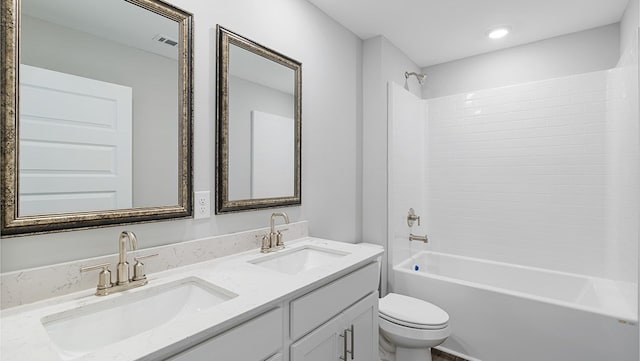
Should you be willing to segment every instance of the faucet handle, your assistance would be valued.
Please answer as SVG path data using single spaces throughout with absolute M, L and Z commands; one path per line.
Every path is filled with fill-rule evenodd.
M 138 262 L 139 260 L 143 260 L 149 258 L 157 256 L 159 256 L 159 253 L 155 253 L 147 255 L 139 256 L 134 257 L 134 261 Z
M 134 257 L 135 264 L 134 265 L 134 274 L 133 281 L 136 281 L 146 279 L 146 276 L 144 268 L 144 263 L 140 262 L 140 260 L 142 260 L 160 255 L 157 253 L 153 254 L 151 254 L 142 256 Z
M 277 231 L 276 239 L 276 243 L 275 247 L 278 249 L 282 249 L 285 247 L 284 242 L 284 235 L 281 233 L 289 230 L 287 227 L 286 229 L 282 229 Z
M 111 279 L 111 272 L 109 269 L 110 264 L 108 263 L 101 264 L 90 266 L 81 267 L 80 270 L 82 272 L 97 270 L 102 270 L 99 274 L 99 278 L 97 286 L 98 291 L 107 289 L 113 286 Z
M 416 215 L 415 210 L 412 208 L 410 208 L 408 212 L 407 219 L 407 223 L 409 227 L 412 227 L 415 221 L 417 221 L 419 227 L 420 225 L 420 216 Z
M 256 235 L 256 238 L 260 238 L 261 240 L 261 247 L 260 252 L 263 253 L 267 253 L 271 251 L 271 242 L 270 235 L 268 234 L 262 234 L 260 235 Z

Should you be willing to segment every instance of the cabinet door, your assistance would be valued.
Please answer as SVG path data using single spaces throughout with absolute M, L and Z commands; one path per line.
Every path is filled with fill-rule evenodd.
M 377 293 L 373 293 L 368 296 L 353 306 L 344 311 L 343 315 L 347 337 L 348 345 L 347 361 L 366 361 L 375 360 L 377 356 L 378 346 L 378 300 Z
M 291 346 L 291 361 L 370 361 L 376 359 L 378 347 L 378 301 L 377 292 L 375 292 L 345 310 L 339 315 L 315 330 Z
M 283 342 L 283 313 L 281 308 L 277 308 L 242 324 L 220 335 L 216 336 L 169 359 L 171 361 L 262 361 L 268 359 L 282 348 Z
M 343 337 L 342 337 L 344 330 L 343 325 L 344 323 L 341 315 L 339 315 L 329 321 L 295 343 L 291 345 L 290 361 L 335 361 L 339 360 L 339 355 L 342 355 L 344 346 Z

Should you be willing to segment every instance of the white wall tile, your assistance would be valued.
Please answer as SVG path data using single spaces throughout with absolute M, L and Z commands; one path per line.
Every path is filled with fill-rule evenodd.
M 423 222 L 430 237 L 429 249 L 615 279 L 637 281 L 637 218 L 638 159 L 637 68 L 622 68 L 443 97 L 428 100 L 428 119 L 426 124 Z M 398 206 L 405 207 L 412 194 L 420 194 L 413 184 L 394 184 L 392 196 Z M 399 157 L 405 157 L 410 147 L 401 141 L 403 126 L 398 126 L 392 162 L 408 167 Z M 394 251 L 397 257 L 409 255 L 409 243 L 402 241 L 403 228 L 398 219 Z M 394 168 L 398 175 L 417 177 L 416 169 Z M 403 135 L 411 143 L 415 142 L 416 132 Z

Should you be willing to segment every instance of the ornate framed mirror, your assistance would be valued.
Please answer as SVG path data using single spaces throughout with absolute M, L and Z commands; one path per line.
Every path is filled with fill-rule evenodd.
M 301 89 L 302 63 L 230 31 L 218 25 L 217 32 L 217 75 L 216 162 L 216 213 L 221 213 L 301 204 Z
M 192 213 L 192 14 L 160 0 L 0 0 L 2 8 L 2 148 L 2 237 L 109 225 L 190 217 Z

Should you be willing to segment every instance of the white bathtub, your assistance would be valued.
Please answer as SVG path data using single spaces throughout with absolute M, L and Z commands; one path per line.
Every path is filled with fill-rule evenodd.
M 430 301 L 449 312 L 452 335 L 440 348 L 471 359 L 486 361 L 638 361 L 637 290 L 636 284 L 472 258 L 424 251 L 394 267 L 393 291 Z M 412 269 L 414 262 L 421 268 L 418 272 Z

